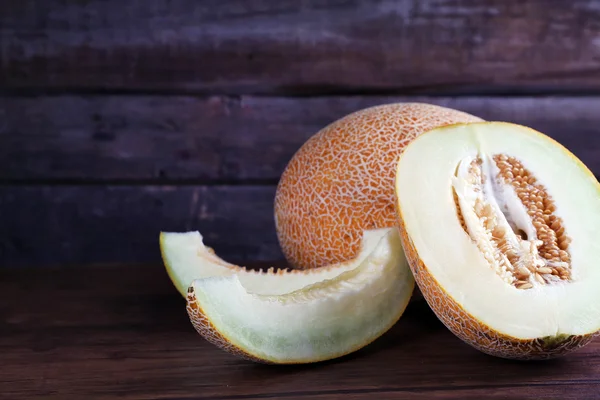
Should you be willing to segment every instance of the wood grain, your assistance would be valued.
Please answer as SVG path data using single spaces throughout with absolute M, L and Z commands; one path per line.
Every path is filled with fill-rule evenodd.
M 600 97 L 421 97 L 382 96 L 285 98 L 244 96 L 240 97 L 132 96 L 43 96 L 39 97 L 0 97 L 0 181 L 19 182 L 61 181 L 170 183 L 183 181 L 197 183 L 263 183 L 276 184 L 281 173 L 296 150 L 319 129 L 351 112 L 382 103 L 411 101 L 431 103 L 466 111 L 490 120 L 501 120 L 525 124 L 552 136 L 581 158 L 596 174 L 600 174 L 600 113 Z
M 65 185 L 51 186 L 35 185 L 31 186 L 0 186 L 0 266 L 43 267 L 55 265 L 73 265 L 127 262 L 161 262 L 158 241 L 159 231 L 178 231 L 199 230 L 203 235 L 206 244 L 227 260 L 283 260 L 276 237 L 273 216 L 274 186 L 121 186 L 107 186 Z
M 0 348 L 3 366 L 0 370 L 0 394 L 11 399 L 155 399 L 311 399 L 326 400 L 344 398 L 353 399 L 502 399 L 511 398 L 600 399 L 600 340 L 595 340 L 586 347 L 562 359 L 542 362 L 514 362 L 487 356 L 467 346 L 449 332 L 435 317 L 424 302 L 410 304 L 403 317 L 389 332 L 369 346 L 349 356 L 328 362 L 311 365 L 282 367 L 258 365 L 235 358 L 211 345 L 196 334 L 187 318 L 183 300 L 175 291 L 162 267 L 118 265 L 113 267 L 65 268 L 30 271 L 10 269 L 0 270 L 0 293 L 15 301 L 0 303 Z
M 501 0 L 486 1 L 414 0 L 399 2 L 391 0 L 365 0 L 253 1 L 129 0 L 116 3 L 93 0 L 70 2 L 59 0 L 4 0 L 0 5 L 0 86 L 11 89 L 104 90 L 131 90 L 194 91 L 206 93 L 311 93 L 387 91 L 418 92 L 517 91 L 598 91 L 600 87 L 600 9 L 594 0 L 509 2 Z

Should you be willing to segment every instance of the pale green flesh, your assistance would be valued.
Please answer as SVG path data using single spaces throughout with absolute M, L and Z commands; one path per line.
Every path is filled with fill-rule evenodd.
M 311 362 L 333 358 L 353 351 L 371 342 L 390 328 L 398 319 L 406 307 L 414 287 L 414 281 L 404 255 L 397 230 L 392 228 L 360 265 L 331 279 L 315 283 L 290 293 L 277 296 L 254 294 L 248 292 L 237 275 L 196 280 L 192 284 L 199 305 L 218 332 L 235 346 L 258 358 L 278 362 Z
M 204 245 L 202 236 L 198 231 L 182 232 L 163 232 L 160 236 L 160 241 L 162 256 L 168 273 L 180 294 L 185 297 L 188 288 L 193 280 L 214 276 L 224 276 L 237 275 L 245 288 L 252 293 L 268 294 L 277 295 L 291 292 L 320 281 L 333 278 L 346 271 L 356 268 L 373 250 L 379 241 L 386 233 L 388 229 L 369 230 L 364 234 L 360 251 L 356 258 L 347 262 L 320 268 L 303 271 L 259 272 L 250 270 L 228 263 L 217 256 Z

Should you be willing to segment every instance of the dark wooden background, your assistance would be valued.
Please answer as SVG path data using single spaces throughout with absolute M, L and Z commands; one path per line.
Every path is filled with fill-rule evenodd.
M 268 260 L 281 259 L 273 224 L 273 197 L 278 179 L 288 160 L 307 138 L 330 122 L 360 108 L 391 101 L 422 101 L 449 106 L 490 119 L 520 122 L 540 130 L 559 140 L 599 174 L 600 164 L 600 2 L 588 0 L 560 1 L 510 1 L 414 0 L 410 1 L 274 0 L 195 1 L 185 0 L 62 1 L 2 0 L 0 8 L 0 266 L 40 266 L 159 262 L 158 231 L 199 229 L 221 256 L 233 260 Z

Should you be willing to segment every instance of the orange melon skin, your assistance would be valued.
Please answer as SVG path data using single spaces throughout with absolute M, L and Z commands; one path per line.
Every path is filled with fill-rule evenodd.
M 583 335 L 563 335 L 556 337 L 548 337 L 525 340 L 516 338 L 499 333 L 470 315 L 444 290 L 429 272 L 427 267 L 420 258 L 414 245 L 407 233 L 400 209 L 397 214 L 402 244 L 414 278 L 427 303 L 441 322 L 455 335 L 467 344 L 484 353 L 503 358 L 521 360 L 535 360 L 556 358 L 571 352 L 588 344 L 598 333 Z
M 452 109 L 424 103 L 396 103 L 371 107 L 349 114 L 319 131 L 300 148 L 290 161 L 280 179 L 275 198 L 275 221 L 279 243 L 288 262 L 297 269 L 315 268 L 346 261 L 355 257 L 359 250 L 363 232 L 370 229 L 388 228 L 396 226 L 394 191 L 394 176 L 397 159 L 406 145 L 419 134 L 436 127 L 464 122 L 483 121 L 478 117 Z

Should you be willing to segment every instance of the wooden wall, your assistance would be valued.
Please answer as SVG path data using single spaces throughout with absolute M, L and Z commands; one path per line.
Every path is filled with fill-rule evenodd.
M 68 264 L 160 262 L 157 239 L 160 230 L 200 230 L 220 255 L 233 260 L 270 260 L 282 258 L 273 228 L 273 197 L 278 178 L 290 157 L 308 137 L 330 122 L 360 108 L 395 101 L 424 101 L 464 110 L 492 120 L 504 120 L 527 124 L 558 139 L 600 175 L 600 2 L 588 0 L 560 1 L 364 0 L 248 0 L 218 1 L 165 0 L 81 1 L 49 0 L 2 0 L 0 8 L 0 265 L 41 266 Z

